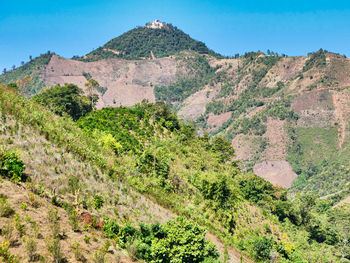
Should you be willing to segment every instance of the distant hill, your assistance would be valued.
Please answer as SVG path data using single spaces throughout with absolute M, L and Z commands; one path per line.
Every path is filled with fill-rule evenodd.
M 7 84 L 11 83 L 15 83 L 19 79 L 23 79 L 27 75 L 31 77 L 31 81 L 26 87 L 24 93 L 29 96 L 36 94 L 45 85 L 42 79 L 42 73 L 45 68 L 45 66 L 49 63 L 51 58 L 54 53 L 49 52 L 42 54 L 36 58 L 35 58 L 22 66 L 15 69 L 7 72 L 1 75 L 0 76 L 0 83 Z
M 104 46 L 100 47 L 83 57 L 77 59 L 85 61 L 96 61 L 101 59 L 112 58 L 135 59 L 157 58 L 169 56 L 185 50 L 195 51 L 201 54 L 208 54 L 216 57 L 220 57 L 222 56 L 211 50 L 202 42 L 195 40 L 181 30 L 171 24 L 166 24 L 159 21 L 157 25 L 156 22 L 146 24 L 146 27 L 137 27 L 107 42 Z

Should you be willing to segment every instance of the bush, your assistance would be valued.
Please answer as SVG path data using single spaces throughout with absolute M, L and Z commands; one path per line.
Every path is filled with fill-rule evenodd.
M 104 200 L 102 196 L 100 195 L 95 195 L 93 199 L 93 205 L 95 209 L 99 209 L 102 208 L 103 204 L 104 204 Z
M 35 261 L 37 257 L 36 253 L 37 249 L 37 243 L 35 239 L 33 238 L 27 237 L 29 238 L 24 238 L 24 243 L 27 255 L 28 255 L 29 259 L 29 261 Z
M 9 217 L 13 215 L 14 213 L 15 215 L 15 210 L 9 205 L 5 197 L 0 197 L 0 216 L 3 217 Z
M 14 151 L 7 151 L 3 152 L 0 152 L 0 175 L 9 178 L 13 181 L 18 182 L 25 181 L 27 178 L 25 174 L 23 173 L 25 169 L 25 166 L 18 153 Z
M 219 254 L 214 244 L 211 243 L 205 239 L 205 230 L 201 228 L 195 223 L 184 218 L 179 217 L 174 220 L 168 221 L 163 227 L 166 234 L 165 238 L 159 239 L 157 238 L 153 240 L 151 248 L 152 250 L 151 256 L 153 262 L 202 262 L 207 258 L 211 258 L 218 259 Z
M 273 239 L 271 238 L 269 239 L 264 236 L 262 237 L 258 237 L 254 239 L 253 244 L 253 255 L 256 260 L 261 262 L 265 262 L 270 258 L 270 254 L 272 250 L 274 243 L 275 243 Z
M 20 261 L 15 256 L 11 254 L 9 250 L 10 244 L 11 243 L 7 241 L 5 242 L 1 242 L 0 245 L 0 262 L 9 263 L 16 263 Z
M 108 218 L 104 220 L 103 230 L 106 234 L 106 237 L 115 239 L 119 233 L 119 225 L 115 222 L 117 221 Z

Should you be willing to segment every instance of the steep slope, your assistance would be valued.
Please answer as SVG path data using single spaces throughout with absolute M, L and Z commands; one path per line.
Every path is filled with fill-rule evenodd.
M 13 182 L 9 182 L 6 171 L 0 166 L 4 185 L 1 189 L 2 198 L 1 205 L 14 207 L 17 213 L 24 217 L 26 212 L 37 222 L 36 200 L 46 203 L 48 199 L 63 214 L 60 219 L 74 218 L 75 213 L 87 212 L 97 216 L 91 227 L 78 223 L 81 232 L 67 231 L 65 235 L 60 231 L 51 233 L 62 247 L 66 258 L 73 259 L 76 249 L 69 252 L 68 244 L 76 235 L 80 241 L 84 239 L 82 235 L 93 236 L 92 245 L 80 245 L 87 258 L 93 256 L 92 250 L 96 248 L 96 253 L 112 257 L 121 252 L 133 257 L 147 260 L 160 254 L 156 253 L 158 246 L 166 245 L 165 241 L 148 243 L 147 239 L 142 239 L 149 228 L 144 225 L 136 226 L 142 222 L 166 221 L 165 225 L 159 225 L 166 232 L 172 227 L 180 227 L 170 220 L 174 214 L 183 216 L 189 232 L 193 224 L 187 220 L 194 221 L 212 232 L 207 237 L 219 245 L 222 257 L 231 256 L 231 262 L 237 262 L 237 248 L 241 251 L 243 259 L 253 258 L 257 263 L 272 259 L 276 261 L 291 262 L 306 260 L 310 262 L 326 262 L 338 260 L 341 256 L 335 256 L 343 240 L 335 234 L 332 222 L 339 211 L 326 208 L 329 214 L 319 222 L 319 203 L 312 199 L 299 200 L 296 206 L 287 200 L 285 191 L 249 173 L 242 173 L 230 159 L 232 152 L 230 145 L 220 138 L 212 139 L 196 136 L 194 128 L 183 123 L 163 104 L 141 104 L 131 108 L 108 108 L 93 112 L 77 122 L 83 131 L 69 119 L 56 116 L 31 101 L 22 98 L 1 86 L 0 100 L 1 112 L 1 141 L 6 150 L 17 150 L 27 167 L 26 174 L 31 180 L 19 184 L 23 192 L 18 196 L 2 191 L 11 188 L 15 193 L 19 191 Z M 32 232 L 23 232 L 30 224 L 20 222 L 15 225 L 16 233 L 26 236 Z M 10 252 L 23 254 L 25 243 L 18 239 L 17 248 L 11 244 Z M 50 250 L 45 252 L 44 243 L 39 241 L 40 255 L 48 257 Z M 9 238 L 7 232 L 1 231 L 1 238 Z M 27 202 L 25 196 L 26 192 L 33 192 Z M 37 223 L 44 230 L 45 219 Z M 21 202 L 33 205 L 28 210 Z M 58 218 L 50 213 L 49 221 Z M 152 235 L 148 238 L 167 238 L 162 235 L 157 237 Z M 104 232 L 94 234 L 102 226 Z M 12 222 L 5 218 L 1 218 L 1 222 Z M 9 213 L 10 218 L 20 218 Z M 72 219 L 71 227 L 77 227 Z M 114 254 L 106 253 L 111 248 Z M 143 151 L 136 151 L 140 146 Z M 24 211 L 19 212 L 19 205 Z M 338 227 L 344 226 L 337 222 Z

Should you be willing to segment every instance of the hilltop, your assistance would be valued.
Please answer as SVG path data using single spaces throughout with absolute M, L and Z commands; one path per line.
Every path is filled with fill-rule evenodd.
M 207 54 L 218 57 L 222 57 L 220 55 L 211 50 L 202 42 L 195 40 L 181 30 L 171 24 L 164 23 L 156 19 L 153 23 L 148 23 L 143 27 L 137 27 L 111 40 L 102 46 L 82 57 L 76 59 L 84 61 L 97 61 L 102 59 L 111 58 L 134 59 L 152 59 L 170 56 L 184 50 L 188 50 L 195 51 L 201 54 Z

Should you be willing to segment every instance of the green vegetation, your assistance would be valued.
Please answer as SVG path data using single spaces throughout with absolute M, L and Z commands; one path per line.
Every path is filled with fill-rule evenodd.
M 318 68 L 323 67 L 325 67 L 326 63 L 326 59 L 325 52 L 323 49 L 320 49 L 319 51 L 312 53 L 309 54 L 309 58 L 310 57 L 306 62 L 304 67 L 303 68 L 303 72 L 305 72 L 314 67 Z
M 79 58 L 79 60 L 92 61 L 109 58 L 137 59 L 144 58 L 152 58 L 151 52 L 158 58 L 173 55 L 184 50 L 195 51 L 201 54 L 209 54 L 217 57 L 221 57 L 220 55 L 209 49 L 208 49 L 204 43 L 193 39 L 188 35 L 171 24 L 167 24 L 166 27 L 159 29 L 153 29 L 145 27 L 137 27 L 111 40 L 101 47 L 93 51 L 86 55 L 87 58 Z
M 4 74 L 0 75 L 0 82 L 6 85 L 12 83 L 16 83 L 18 79 L 22 79 L 26 76 L 31 76 L 31 81 L 30 79 L 29 83 L 20 91 L 27 96 L 32 96 L 39 92 L 44 86 L 41 75 L 41 71 L 49 62 L 53 54 L 49 52 L 40 56 L 17 68 L 13 70 L 9 71 Z
M 298 178 L 294 181 L 291 193 L 301 192 L 310 192 L 319 196 L 325 196 L 329 194 L 334 194 L 340 191 L 346 191 L 348 188 L 350 166 L 348 158 L 349 150 L 347 149 L 339 153 L 338 148 L 338 137 L 336 127 L 326 128 L 320 128 L 316 127 L 312 128 L 295 128 L 289 127 L 289 134 L 293 141 L 288 153 L 288 160 L 292 165 L 294 170 L 298 174 Z
M 91 104 L 91 101 L 96 101 L 96 99 L 91 99 L 91 97 L 84 96 L 82 90 L 73 84 L 66 84 L 63 86 L 57 85 L 51 88 L 43 90 L 32 98 L 34 101 L 48 107 L 51 111 L 61 116 L 65 114 L 69 115 L 75 120 L 76 120 L 93 110 L 94 104 Z
M 142 103 L 130 108 L 123 107 L 115 108 L 105 108 L 99 111 L 92 112 L 85 117 L 79 119 L 78 124 L 81 128 L 89 134 L 98 134 L 102 133 L 100 137 L 100 141 L 104 141 L 104 145 L 113 145 L 114 150 L 117 152 L 129 152 L 140 153 L 144 149 L 143 145 L 155 134 L 169 134 L 180 130 L 180 125 L 174 113 L 169 110 L 167 106 L 161 103 L 157 103 L 153 106 L 145 103 Z M 107 142 L 108 138 L 112 134 L 111 142 Z M 129 133 L 131 129 L 134 133 Z
M 350 257 L 343 244 L 346 239 L 346 217 L 339 212 L 331 213 L 329 204 L 316 199 L 312 196 L 296 196 L 293 202 L 287 199 L 287 192 L 250 173 L 242 172 L 232 160 L 234 153 L 230 143 L 219 137 L 211 139 L 207 136 L 197 136 L 194 127 L 180 121 L 168 107 L 161 103 L 143 103 L 130 108 L 105 109 L 92 112 L 75 122 L 70 118 L 56 116 L 34 101 L 20 97 L 9 88 L 1 87 L 0 100 L 0 111 L 3 118 L 15 118 L 20 125 L 25 125 L 45 136 L 46 140 L 75 156 L 82 162 L 99 167 L 104 173 L 94 173 L 95 181 L 107 187 L 90 193 L 79 200 L 86 209 L 97 209 L 101 216 L 114 212 L 106 209 L 109 205 L 119 203 L 119 197 L 111 197 L 104 193 L 108 188 L 123 184 L 131 188 L 123 188 L 119 192 L 131 196 L 132 189 L 153 200 L 165 208 L 169 209 L 181 218 L 159 225 L 158 230 L 149 225 L 137 226 L 139 222 L 132 222 L 133 214 L 122 216 L 115 219 L 106 219 L 103 228 L 108 238 L 113 239 L 133 257 L 144 259 L 150 262 L 162 259 L 167 262 L 215 262 L 218 256 L 211 244 L 203 240 L 205 229 L 223 241 L 224 245 L 234 247 L 240 250 L 244 257 L 249 257 L 260 263 L 273 258 L 278 262 L 325 262 L 336 261 Z M 47 244 L 51 257 L 58 260 L 63 258 L 59 237 L 60 231 L 56 212 L 50 212 L 48 216 L 52 234 Z M 287 102 L 280 101 L 270 108 L 266 107 L 265 115 L 280 118 L 294 118 L 288 113 Z M 89 185 L 69 177 L 67 188 L 73 195 L 86 190 Z M 95 260 L 103 258 L 106 254 L 106 250 L 96 249 Z M 67 193 L 61 189 L 57 201 Z M 329 216 L 321 217 L 326 210 Z M 97 230 L 98 221 L 93 221 Z M 160 231 L 166 235 L 158 237 Z M 338 231 L 336 227 L 341 228 L 342 232 Z
M 216 75 L 215 73 L 218 68 L 212 68 L 205 57 L 200 55 L 195 54 L 190 56 L 183 54 L 178 57 L 179 62 L 185 69 L 188 75 L 185 77 L 181 77 L 177 82 L 173 83 L 168 86 L 156 86 L 154 90 L 155 94 L 156 100 L 169 103 L 181 102 L 188 97 L 210 82 L 212 82 Z
M 103 229 L 106 233 L 107 237 L 118 240 L 120 246 L 126 248 L 133 252 L 136 259 L 142 259 L 148 262 L 215 262 L 219 255 L 216 249 L 215 245 L 205 239 L 206 231 L 197 224 L 184 218 L 179 217 L 164 224 L 152 224 L 150 225 L 140 224 L 137 229 L 129 225 L 119 226 L 114 220 L 106 219 Z
M 0 175 L 8 178 L 16 182 L 25 181 L 27 177 L 24 173 L 25 167 L 25 166 L 18 153 L 14 151 L 0 151 Z

